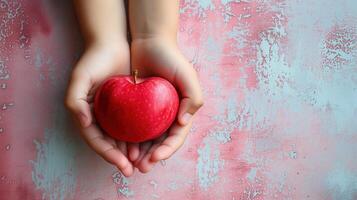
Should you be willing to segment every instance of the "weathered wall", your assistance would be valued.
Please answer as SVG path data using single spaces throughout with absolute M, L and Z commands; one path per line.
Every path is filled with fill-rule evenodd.
M 312 1 L 288 0 L 181 0 L 179 41 L 181 49 L 197 69 L 204 92 L 205 103 L 185 144 L 166 164 L 158 164 L 151 173 L 143 175 L 138 173 L 132 178 L 127 179 L 93 153 L 79 137 L 63 107 L 64 91 L 70 70 L 81 52 L 81 41 L 70 1 L 40 0 L 0 0 L 0 199 L 44 199 L 55 200 L 74 199 L 78 200 L 145 199 L 317 199 L 357 199 L 357 125 L 356 121 L 357 111 L 357 2 L 353 0 L 316 0 Z

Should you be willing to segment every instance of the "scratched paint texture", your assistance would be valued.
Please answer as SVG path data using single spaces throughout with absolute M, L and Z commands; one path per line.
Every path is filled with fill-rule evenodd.
M 170 159 L 158 165 L 148 174 L 137 173 L 134 177 L 126 178 L 93 153 L 79 137 L 62 103 L 69 73 L 82 51 L 81 38 L 70 1 L 40 0 L 0 0 L 0 199 L 92 200 L 127 199 L 168 199 L 172 200 L 193 199 L 339 199 L 350 200 L 357 199 L 357 122 L 357 2 L 353 0 L 316 0 L 312 1 L 290 0 L 182 0 L 180 6 L 179 46 L 198 72 L 205 98 L 205 106 L 199 111 L 190 134 L 183 147 Z

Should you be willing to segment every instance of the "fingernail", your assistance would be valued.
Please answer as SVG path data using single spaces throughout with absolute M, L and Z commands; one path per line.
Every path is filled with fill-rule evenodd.
M 82 127 L 86 127 L 86 123 L 87 117 L 82 113 L 80 113 L 79 116 L 80 119 L 79 120 Z
M 189 113 L 185 113 L 182 117 L 182 121 L 184 125 L 188 123 L 192 116 L 193 115 Z

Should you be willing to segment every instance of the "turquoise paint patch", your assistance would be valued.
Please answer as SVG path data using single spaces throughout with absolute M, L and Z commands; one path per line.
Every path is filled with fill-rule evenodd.
M 254 179 L 255 180 L 257 172 L 257 168 L 253 167 L 253 169 L 252 167 L 247 175 L 247 179 L 251 182 L 253 183 Z
M 219 179 L 219 178 L 218 174 L 220 170 L 224 165 L 224 161 L 220 159 L 220 153 L 218 148 L 214 142 L 213 143 L 208 136 L 204 141 L 204 146 L 198 149 L 198 159 L 196 167 L 198 176 L 199 186 L 205 190 L 207 190 L 212 184 L 216 183 Z
M 232 94 L 231 94 L 228 99 L 227 106 L 227 122 L 230 123 L 237 121 L 238 117 L 238 116 L 237 112 L 238 114 L 237 107 L 238 103 L 236 99 L 236 95 Z
M 339 166 L 334 169 L 328 173 L 326 180 L 327 187 L 329 191 L 332 195 L 333 199 L 340 200 L 340 199 L 347 200 L 353 200 L 357 195 L 357 174 L 354 172 L 350 171 L 345 168 L 341 166 Z
M 312 28 L 308 29 L 298 36 L 294 34 L 295 30 L 301 29 L 298 27 L 289 27 L 293 48 L 296 54 L 292 55 L 296 59 L 290 64 L 291 72 L 294 76 L 291 82 L 292 87 L 295 88 L 296 97 L 303 102 L 312 106 L 324 116 L 322 126 L 327 134 L 355 134 L 354 130 L 356 130 L 357 126 L 353 119 L 357 117 L 357 76 L 355 71 L 357 63 L 357 31 L 354 24 L 347 25 L 343 24 L 341 25 L 332 20 L 326 25 L 326 30 L 317 32 Z M 307 60 L 304 55 L 309 54 L 311 49 L 318 53 L 316 56 L 313 52 L 309 57 L 315 57 L 314 60 Z M 340 27 L 344 27 L 336 32 L 333 27 Z M 316 35 L 316 41 L 309 41 L 315 35 Z M 321 39 L 321 32 L 325 33 Z
M 46 129 L 45 132 L 44 141 L 42 142 L 36 140 L 34 141 L 37 151 L 37 159 L 31 162 L 33 166 L 32 179 L 35 184 L 37 189 L 41 189 L 43 192 L 43 199 L 56 200 L 60 200 L 69 199 L 73 197 L 75 191 L 76 181 L 75 155 L 76 155 L 78 148 L 78 139 L 73 132 L 74 128 L 67 123 L 66 119 L 71 118 L 65 114 L 63 108 L 60 108 L 56 113 L 53 127 Z
M 197 0 L 197 2 L 200 8 L 205 9 L 203 10 L 211 9 L 209 10 L 214 10 L 215 7 L 212 1 L 210 0 Z
M 216 61 L 217 62 L 222 55 L 222 48 L 217 41 L 215 41 L 213 37 L 209 36 L 205 42 L 204 47 L 207 51 L 207 55 L 205 55 L 207 60 L 208 61 L 213 64 L 212 62 Z
M 218 72 L 216 73 L 211 75 L 210 78 L 212 82 L 216 83 L 215 86 L 216 86 L 211 94 L 213 93 L 213 95 L 217 96 L 221 96 L 221 93 L 223 89 L 221 82 L 221 79 L 218 73 Z
M 278 149 L 280 145 L 280 140 L 275 140 L 271 137 L 265 137 L 263 138 L 256 138 L 254 141 L 255 145 L 255 149 L 256 153 L 262 153 L 271 152 Z
M 324 30 L 330 29 L 331 25 L 342 21 L 347 19 L 348 21 L 352 17 L 356 16 L 357 10 L 357 1 L 353 0 L 338 1 L 330 0 L 323 0 L 318 1 L 286 1 L 286 15 L 290 16 L 288 26 L 294 28 L 299 28 L 304 27 L 304 31 L 298 30 L 296 34 L 303 36 L 311 31 Z M 321 9 L 323 8 L 331 8 L 329 9 Z M 297 37 L 293 39 L 298 39 Z
M 42 66 L 44 61 L 44 57 L 41 50 L 38 48 L 37 48 L 35 53 L 34 64 L 34 65 L 37 70 L 41 70 L 40 69 Z

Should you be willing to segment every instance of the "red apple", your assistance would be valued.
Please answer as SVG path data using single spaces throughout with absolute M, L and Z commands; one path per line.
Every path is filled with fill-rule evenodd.
M 176 90 L 172 84 L 163 78 L 155 77 L 137 79 L 131 76 L 117 76 L 109 79 L 102 84 L 97 91 L 94 100 L 94 111 L 96 119 L 102 129 L 109 135 L 117 140 L 129 142 L 142 142 L 156 138 L 163 134 L 171 125 L 175 119 L 178 110 L 179 102 L 179 98 Z

